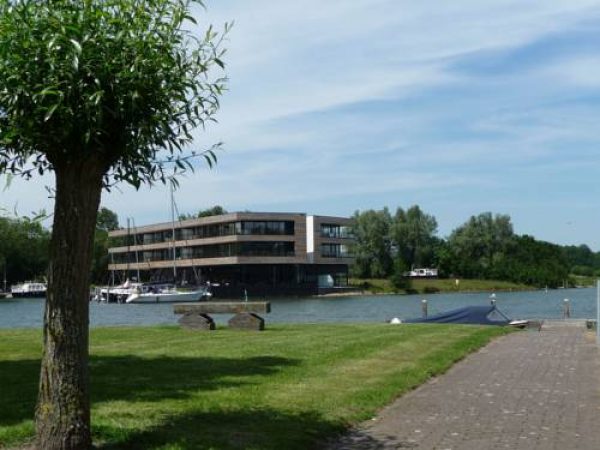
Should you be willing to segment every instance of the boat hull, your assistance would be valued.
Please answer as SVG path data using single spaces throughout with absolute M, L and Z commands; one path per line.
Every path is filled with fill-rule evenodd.
M 207 291 L 191 291 L 189 292 L 148 293 L 138 294 L 132 294 L 126 301 L 126 303 L 136 304 L 145 303 L 160 303 L 183 302 L 199 302 L 207 297 Z
M 36 291 L 31 291 L 29 292 L 12 292 L 12 298 L 45 298 L 46 296 L 46 292 L 44 291 L 34 292 Z

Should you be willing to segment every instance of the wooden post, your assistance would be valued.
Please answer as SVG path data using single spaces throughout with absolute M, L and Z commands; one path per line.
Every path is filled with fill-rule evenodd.
M 570 308 L 570 303 L 569 299 L 564 299 L 563 306 L 563 318 L 565 319 L 570 318 L 571 313 Z

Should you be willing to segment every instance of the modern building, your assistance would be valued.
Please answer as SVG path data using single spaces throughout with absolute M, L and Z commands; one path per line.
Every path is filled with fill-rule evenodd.
M 217 294 L 236 297 L 246 292 L 252 296 L 287 294 L 305 294 L 344 289 L 348 283 L 348 268 L 352 260 L 349 249 L 352 238 L 350 228 L 351 221 L 347 218 L 288 213 L 256 213 L 242 212 L 116 230 L 109 233 L 114 246 L 109 249 L 110 262 L 108 271 L 119 280 L 136 278 L 142 281 L 175 281 L 179 283 L 202 284 L 210 282 Z

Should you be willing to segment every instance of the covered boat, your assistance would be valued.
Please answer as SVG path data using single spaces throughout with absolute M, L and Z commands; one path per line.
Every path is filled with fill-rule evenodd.
M 511 320 L 494 305 L 485 305 L 483 306 L 468 306 L 429 316 L 425 318 L 404 320 L 403 323 L 446 323 L 469 324 L 498 325 L 502 326 L 511 324 Z

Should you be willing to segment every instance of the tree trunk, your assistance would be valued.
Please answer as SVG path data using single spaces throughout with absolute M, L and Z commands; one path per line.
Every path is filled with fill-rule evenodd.
M 89 160 L 55 165 L 56 193 L 50 255 L 50 262 L 47 297 L 44 316 L 43 351 L 36 418 L 37 446 L 40 450 L 73 450 L 89 449 L 91 445 L 88 358 L 89 304 L 89 283 L 95 225 L 102 187 L 102 171 L 99 165 Z

